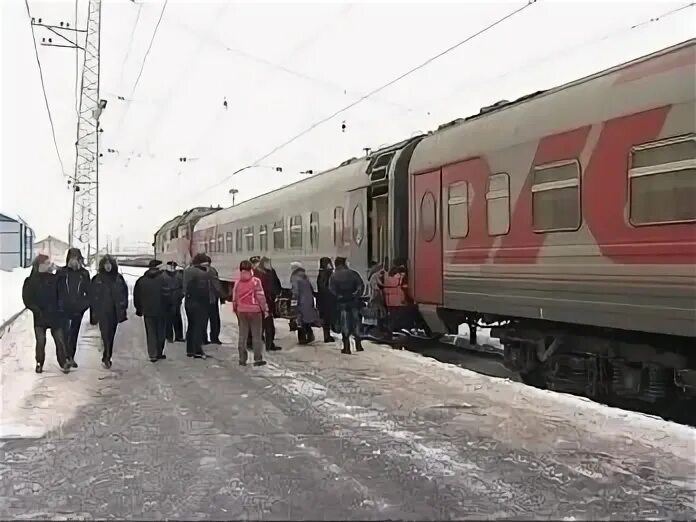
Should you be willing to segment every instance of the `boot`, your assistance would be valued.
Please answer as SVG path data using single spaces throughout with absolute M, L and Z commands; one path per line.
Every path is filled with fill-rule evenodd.
M 328 327 L 323 327 L 324 337 L 324 343 L 333 343 L 334 341 L 333 337 L 331 335 L 330 328 Z
M 356 350 L 357 352 L 361 352 L 364 351 L 364 348 L 362 347 L 361 340 L 356 338 L 355 340 Z
M 351 354 L 350 343 L 350 339 L 348 338 L 344 338 L 343 341 L 343 348 L 341 351 L 341 353 L 346 354 Z

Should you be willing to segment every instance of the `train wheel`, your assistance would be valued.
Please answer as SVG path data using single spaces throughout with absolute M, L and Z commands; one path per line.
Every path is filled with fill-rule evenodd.
M 520 372 L 520 376 L 523 383 L 527 385 L 536 387 L 541 389 L 545 389 L 547 388 L 545 375 L 543 369 L 540 367 L 538 367 L 533 370 L 524 372 Z

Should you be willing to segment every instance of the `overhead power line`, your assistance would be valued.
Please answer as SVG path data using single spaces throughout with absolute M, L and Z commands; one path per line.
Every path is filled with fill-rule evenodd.
M 129 99 L 133 99 L 134 94 L 136 90 L 145 67 L 147 59 L 151 50 L 162 19 L 169 0 L 165 0 L 158 20 L 156 24 L 149 44 L 142 61 L 138 75 L 129 95 Z M 124 122 L 130 110 L 130 103 L 127 104 L 124 112 L 123 112 L 115 131 L 115 136 L 119 135 Z M 138 8 L 139 10 L 143 7 L 141 3 Z
M 427 66 L 438 59 L 455 50 L 479 36 L 487 32 L 535 4 L 537 0 L 529 0 L 524 5 L 514 10 L 469 36 L 426 60 L 418 65 L 412 68 L 386 83 L 374 89 L 351 103 L 329 115 L 314 123 L 299 133 L 275 147 L 269 152 L 254 161 L 251 165 L 256 165 L 265 160 L 275 153 L 291 144 L 307 134 L 319 126 L 331 120 L 342 113 L 356 106 L 372 96 L 395 84 L 419 70 Z M 228 181 L 234 174 L 225 177 L 223 180 L 212 185 L 197 193 L 200 194 L 212 189 Z
M 33 19 L 32 19 L 28 0 L 25 0 L 26 9 L 31 26 L 32 38 L 35 51 L 36 61 L 37 61 L 42 89 L 52 133 L 53 140 L 56 152 L 61 168 L 62 173 L 64 177 L 68 177 L 66 173 L 56 138 L 55 129 L 49 104 L 46 91 L 42 68 L 37 47 L 33 24 Z
M 159 18 L 155 27 L 147 50 L 144 56 L 139 73 L 132 90 L 130 96 L 132 99 L 144 69 L 147 58 L 152 48 L 156 35 L 164 14 L 166 8 L 169 0 L 165 0 Z
M 129 39 L 129 43 L 122 63 L 119 77 L 122 85 L 123 81 L 123 77 L 124 69 L 130 55 L 131 50 L 133 45 L 133 38 L 135 34 L 141 14 L 143 4 L 139 4 L 137 12 L 135 21 L 132 28 Z
M 595 37 L 566 47 L 548 54 L 541 58 L 526 62 L 514 68 L 506 68 L 503 73 L 490 77 L 484 78 L 480 81 L 460 85 L 444 96 L 436 99 L 428 99 L 415 106 L 414 111 L 426 107 L 432 108 L 447 102 L 456 97 L 460 97 L 465 90 L 477 87 L 494 84 L 500 80 L 509 76 L 553 60 L 557 60 L 580 51 L 585 50 L 589 47 L 631 32 L 638 29 L 642 29 L 686 9 L 696 7 L 696 1 L 677 8 L 661 13 L 641 22 L 625 25 L 613 31 L 606 33 L 599 37 Z

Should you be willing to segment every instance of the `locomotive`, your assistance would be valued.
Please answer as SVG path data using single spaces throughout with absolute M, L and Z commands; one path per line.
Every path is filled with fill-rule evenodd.
M 253 255 L 269 255 L 284 285 L 288 285 L 290 261 L 301 261 L 314 281 L 320 257 L 347 256 L 355 270 L 365 274 L 369 261 L 406 260 L 413 297 L 432 334 L 456 333 L 460 324 L 467 323 L 474 338 L 477 327 L 494 324 L 492 332 L 503 343 L 505 364 L 529 384 L 646 409 L 681 407 L 696 394 L 696 39 L 691 40 L 567 84 L 482 109 L 478 114 L 442 125 L 436 131 L 413 137 L 237 205 L 203 215 L 193 227 L 188 253 L 208 252 L 224 281 L 232 285 L 239 262 Z

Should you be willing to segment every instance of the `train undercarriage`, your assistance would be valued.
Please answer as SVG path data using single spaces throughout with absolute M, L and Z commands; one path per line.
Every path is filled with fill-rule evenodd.
M 472 345 L 476 343 L 476 328 L 491 328 L 491 336 L 499 339 L 504 349 L 504 366 L 519 374 L 524 383 L 540 388 L 583 396 L 610 405 L 658 415 L 668 419 L 693 424 L 696 420 L 696 359 L 693 354 L 696 349 L 696 341 L 688 338 L 569 325 L 531 320 L 503 318 L 454 311 L 440 310 L 438 314 L 451 334 L 459 323 L 469 324 Z

